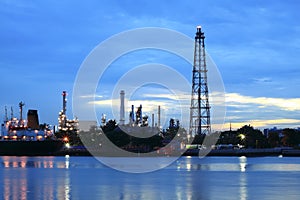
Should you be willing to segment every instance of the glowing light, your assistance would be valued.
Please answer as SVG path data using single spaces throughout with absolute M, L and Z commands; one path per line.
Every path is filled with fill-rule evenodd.
M 66 143 L 65 146 L 66 148 L 70 148 L 70 144 L 68 143 Z
M 68 137 L 64 137 L 63 140 L 64 142 L 68 142 L 69 141 Z
M 247 137 L 243 134 L 241 134 L 238 136 L 242 139 L 240 140 L 243 140 Z
M 44 136 L 39 136 L 41 135 L 37 136 L 37 140 L 41 140 L 43 137 Z

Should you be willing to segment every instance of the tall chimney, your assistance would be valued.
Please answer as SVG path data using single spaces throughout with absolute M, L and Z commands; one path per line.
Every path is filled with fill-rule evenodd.
M 154 127 L 154 113 L 152 113 L 152 127 Z
M 124 102 L 125 98 L 125 94 L 124 90 L 121 90 L 120 95 L 120 119 L 119 123 L 120 125 L 124 125 L 125 123 L 125 107 Z
M 161 113 L 160 104 L 158 107 L 158 128 L 160 128 L 160 119 L 161 115 L 160 117 Z
M 66 91 L 63 91 L 62 95 L 63 97 L 63 114 L 66 115 L 66 105 L 67 101 L 66 97 L 67 95 Z
M 27 127 L 31 129 L 39 129 L 39 124 L 38 111 L 36 110 L 28 110 L 27 115 Z

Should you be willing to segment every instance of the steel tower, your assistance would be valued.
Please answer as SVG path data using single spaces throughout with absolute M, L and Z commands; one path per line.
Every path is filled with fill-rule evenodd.
M 190 110 L 190 121 L 189 134 L 192 135 L 202 134 L 205 135 L 211 133 L 210 116 L 210 111 L 208 91 L 206 59 L 204 39 L 205 39 L 204 32 L 201 31 L 201 26 L 197 26 L 197 30 L 195 38 L 194 59 L 193 71 L 192 82 L 191 105 Z

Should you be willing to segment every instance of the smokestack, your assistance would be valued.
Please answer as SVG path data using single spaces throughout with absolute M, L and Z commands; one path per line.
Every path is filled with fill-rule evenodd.
M 152 127 L 154 127 L 154 113 L 152 113 Z
M 28 110 L 27 115 L 27 127 L 31 129 L 39 129 L 39 123 L 38 114 L 37 110 Z
M 119 123 L 120 125 L 124 125 L 125 123 L 125 105 L 124 107 L 125 94 L 124 90 L 121 90 L 120 95 L 120 119 Z
M 66 91 L 63 91 L 62 95 L 63 97 L 63 111 L 62 111 L 65 116 L 66 114 L 66 105 L 67 101 L 66 97 L 67 95 Z
M 158 128 L 160 128 L 160 117 L 161 113 L 160 104 L 158 107 Z

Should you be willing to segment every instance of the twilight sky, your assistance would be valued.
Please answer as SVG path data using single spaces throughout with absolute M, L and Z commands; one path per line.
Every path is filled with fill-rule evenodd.
M 275 0 L 222 0 L 210 1 L 198 0 L 185 2 L 181 1 L 129 1 L 125 0 L 93 1 L 86 3 L 79 1 L 31 1 L 5 0 L 0 2 L 0 72 L 1 76 L 0 81 L 1 94 L 0 103 L 0 114 L 3 119 L 5 106 L 14 108 L 14 115 L 18 114 L 18 101 L 25 101 L 25 109 L 38 109 L 41 123 L 57 124 L 57 117 L 62 105 L 60 93 L 64 90 L 68 90 L 68 116 L 72 118 L 72 92 L 77 73 L 83 61 L 96 46 L 110 37 L 121 32 L 136 28 L 153 27 L 168 28 L 194 38 L 197 25 L 201 25 L 206 37 L 206 49 L 219 70 L 224 82 L 226 102 L 226 116 L 224 128 L 228 130 L 230 121 L 234 129 L 246 124 L 250 124 L 257 128 L 272 127 L 298 127 L 300 123 L 300 96 L 299 92 L 300 84 L 300 22 L 300 2 L 296 0 L 287 0 L 283 1 Z M 165 52 L 147 50 L 134 52 L 122 56 L 110 66 L 100 81 L 96 94 L 96 101 L 89 101 L 95 104 L 97 114 L 106 113 L 108 118 L 115 118 L 107 110 L 112 98 L 111 93 L 115 84 L 126 71 L 133 69 L 137 66 L 149 63 L 162 63 L 170 66 L 181 73 L 187 80 L 191 81 L 191 73 L 192 67 L 186 62 Z M 165 112 L 169 112 L 170 116 L 174 115 L 171 108 L 166 106 L 177 105 L 168 90 L 153 85 L 145 90 L 139 89 L 131 99 L 135 106 L 143 104 L 146 114 L 151 115 L 157 104 L 161 104 Z M 118 97 L 113 100 L 118 108 Z M 173 77 L 164 77 L 171 81 Z M 180 45 L 179 40 L 173 43 Z M 193 53 L 193 46 L 191 46 L 190 52 Z

